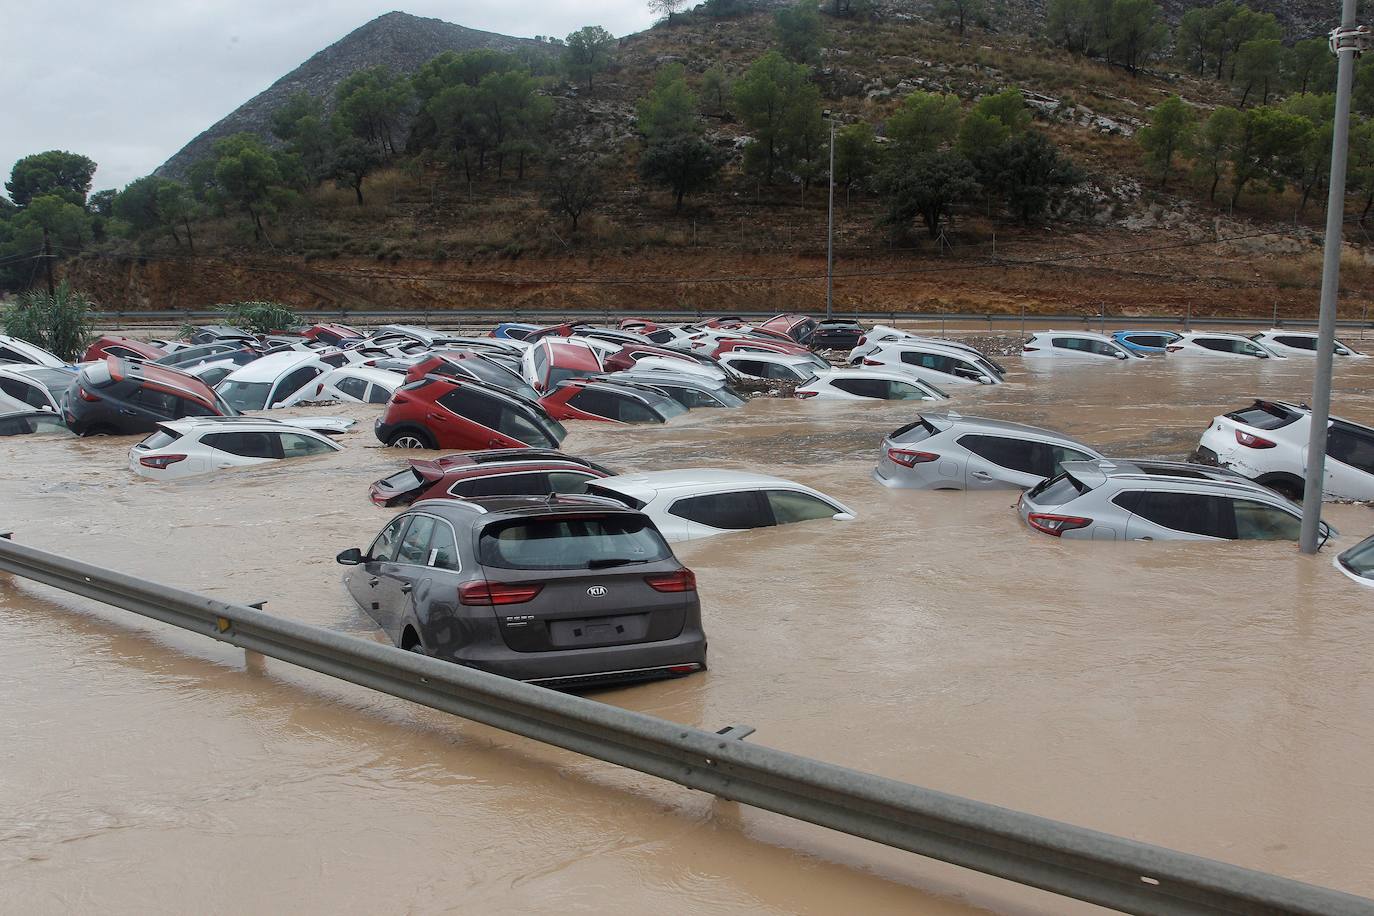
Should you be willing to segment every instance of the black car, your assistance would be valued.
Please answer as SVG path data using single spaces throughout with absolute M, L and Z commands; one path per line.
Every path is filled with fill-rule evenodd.
M 686 675 L 706 668 L 706 646 L 694 573 L 682 566 L 649 517 L 613 500 L 582 495 L 421 501 L 391 521 L 365 552 L 354 547 L 337 555 L 338 563 L 353 567 L 343 578 L 349 593 L 399 647 L 508 677 L 564 689 Z
M 67 392 L 63 405 L 65 418 L 71 430 L 79 435 L 123 435 L 154 432 L 162 422 L 188 417 L 235 416 L 239 413 L 199 378 L 170 367 L 110 357 L 104 361 L 90 364 L 83 368 Z
M 857 322 L 845 319 L 821 319 L 816 325 L 800 342 L 813 350 L 851 350 L 858 345 L 865 332 L 864 328 Z
M 219 342 L 239 342 L 255 344 L 258 339 L 250 332 L 237 327 L 217 325 L 196 327 L 188 339 L 193 345 L 201 345 Z

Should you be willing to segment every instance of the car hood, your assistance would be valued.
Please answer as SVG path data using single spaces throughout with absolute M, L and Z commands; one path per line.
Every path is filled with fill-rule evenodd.
M 353 419 L 344 417 L 301 417 L 297 418 L 284 418 L 280 420 L 281 423 L 327 434 L 343 433 L 356 426 L 357 421 Z

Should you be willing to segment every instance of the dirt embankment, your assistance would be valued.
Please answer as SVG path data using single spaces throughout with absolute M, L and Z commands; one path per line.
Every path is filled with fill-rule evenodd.
M 352 258 L 310 260 L 253 253 L 235 257 L 80 259 L 65 264 L 65 275 L 107 307 L 130 311 L 190 309 L 243 299 L 271 299 L 302 308 L 350 310 L 586 310 L 815 311 L 825 306 L 824 251 L 763 253 L 683 249 L 541 258 L 428 261 Z M 1316 314 L 1319 253 L 1314 242 L 1294 240 L 1178 243 L 1158 233 L 1098 233 L 1087 235 L 1046 235 L 997 248 L 984 244 L 944 253 L 839 252 L 835 270 L 835 310 L 897 313 L 1048 314 L 1120 315 L 1169 314 L 1225 317 Z M 1353 254 L 1344 276 L 1343 313 L 1360 316 L 1372 287 L 1369 268 Z

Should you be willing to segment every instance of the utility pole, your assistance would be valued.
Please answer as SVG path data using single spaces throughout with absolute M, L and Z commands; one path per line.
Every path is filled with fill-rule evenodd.
M 1314 378 L 1300 548 L 1304 554 L 1315 554 L 1319 546 L 1332 376 L 1346 182 L 1351 95 L 1356 55 L 1374 45 L 1368 27 L 1355 27 L 1356 0 L 1343 0 L 1341 25 L 1330 33 L 1330 48 L 1338 58 L 1338 74 L 1333 133 L 1333 138 L 1315 374 Z
M 50 240 L 49 230 L 45 227 L 43 230 L 43 256 L 45 264 L 46 279 L 48 294 L 50 298 L 55 297 L 55 290 L 52 265 L 53 257 Z
M 833 246 L 834 232 L 834 163 L 835 141 L 835 124 L 831 111 L 827 109 L 824 113 L 830 122 L 829 179 L 829 191 L 827 233 L 827 280 L 826 303 L 826 319 L 833 318 L 833 282 L 834 250 Z

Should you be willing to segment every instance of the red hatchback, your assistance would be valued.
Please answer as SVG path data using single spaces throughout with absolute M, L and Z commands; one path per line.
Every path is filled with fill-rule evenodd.
M 398 388 L 375 425 L 376 438 L 388 446 L 407 448 L 426 448 L 480 449 L 529 447 L 556 449 L 566 435 L 566 430 L 535 403 L 497 387 L 473 380 L 432 375 Z
M 585 494 L 587 481 L 613 476 L 613 472 L 597 464 L 553 450 L 537 449 L 503 449 L 444 456 L 433 460 L 412 459 L 407 469 L 371 484 L 370 495 L 374 504 L 385 507 L 405 506 L 417 501 L 438 498 L 466 498 L 496 496 L 546 496 L 550 494 Z
M 145 342 L 125 337 L 107 335 L 101 337 L 91 344 L 83 356 L 80 362 L 94 362 L 112 356 L 137 361 L 151 362 L 168 354 L 164 349 Z
M 587 420 L 629 423 L 665 423 L 669 419 L 687 412 L 687 408 L 660 390 L 647 385 L 619 382 L 609 380 L 578 378 L 562 382 L 557 389 L 542 398 L 540 403 L 555 420 Z

